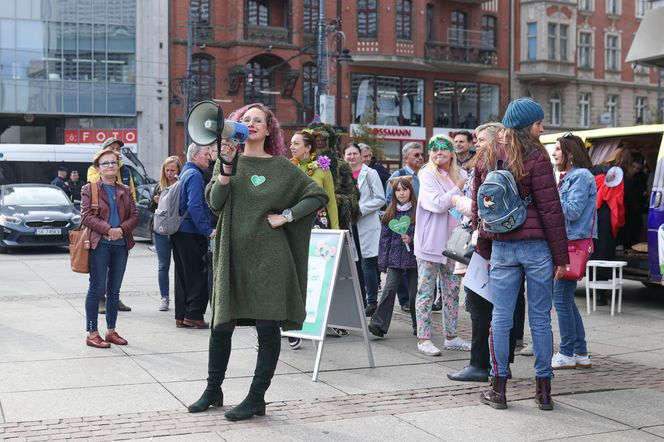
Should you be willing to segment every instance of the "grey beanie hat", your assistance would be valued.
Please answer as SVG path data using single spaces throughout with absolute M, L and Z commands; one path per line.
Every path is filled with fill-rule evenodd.
M 521 129 L 531 125 L 536 122 L 544 119 L 544 112 L 541 106 L 533 100 L 529 98 L 521 98 L 513 100 L 509 103 L 502 122 L 505 128 Z

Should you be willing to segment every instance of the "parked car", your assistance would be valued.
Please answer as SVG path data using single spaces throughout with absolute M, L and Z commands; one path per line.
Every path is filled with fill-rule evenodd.
M 15 248 L 41 246 L 64 246 L 69 244 L 68 232 L 80 225 L 81 217 L 79 212 L 64 192 L 56 186 L 41 184 L 8 184 L 0 186 L 0 252 L 5 252 L 10 248 Z
M 155 183 L 147 183 L 136 188 L 136 204 L 139 215 L 139 223 L 133 233 L 134 236 L 152 240 L 153 230 L 152 226 L 153 214 L 149 209 L 151 195 L 156 185 Z

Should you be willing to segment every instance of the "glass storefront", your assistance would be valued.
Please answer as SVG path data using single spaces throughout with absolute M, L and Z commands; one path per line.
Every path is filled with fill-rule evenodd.
M 367 122 L 372 124 L 392 126 L 424 126 L 424 80 L 415 78 L 353 74 L 352 79 L 352 115 L 353 123 Z
M 464 82 L 456 82 L 437 80 L 434 84 L 434 126 L 439 127 L 449 127 L 473 129 L 482 123 L 497 120 L 499 113 L 499 85 Z
M 0 113 L 18 113 L 112 115 L 135 115 L 136 75 L 136 0 L 3 0 L 0 10 Z

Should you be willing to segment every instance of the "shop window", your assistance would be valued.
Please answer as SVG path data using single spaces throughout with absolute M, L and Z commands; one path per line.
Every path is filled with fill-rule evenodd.
M 424 83 L 423 79 L 364 75 L 352 75 L 352 92 L 353 100 L 352 104 L 353 122 L 358 123 L 365 121 L 370 124 L 387 125 L 400 125 L 423 126 L 423 118 Z

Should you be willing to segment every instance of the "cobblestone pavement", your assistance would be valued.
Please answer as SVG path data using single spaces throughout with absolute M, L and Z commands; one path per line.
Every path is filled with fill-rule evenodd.
M 408 410 L 424 411 L 477 405 L 480 384 L 460 383 L 456 385 L 365 394 L 353 394 L 319 400 L 298 400 L 268 403 L 267 416 L 237 423 L 227 421 L 223 416 L 223 410 L 211 409 L 206 413 L 190 414 L 185 409 L 170 411 L 109 415 L 22 422 L 12 422 L 0 424 L 0 440 L 12 441 L 81 439 L 102 440 L 122 440 L 168 436 L 189 435 L 216 432 L 222 435 L 226 431 L 278 425 L 287 425 L 340 420 L 359 417 L 398 414 Z M 664 369 L 632 363 L 613 357 L 593 354 L 593 368 L 557 372 L 553 384 L 553 397 L 584 393 L 633 389 L 646 389 L 664 392 Z M 534 378 L 518 378 L 508 382 L 508 401 L 515 401 L 533 398 Z M 408 321 L 406 315 L 395 315 L 395 321 Z M 460 330 L 468 329 L 467 320 L 460 324 Z M 501 413 L 486 407 L 487 413 Z M 439 360 L 433 359 L 430 364 L 436 364 Z

